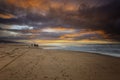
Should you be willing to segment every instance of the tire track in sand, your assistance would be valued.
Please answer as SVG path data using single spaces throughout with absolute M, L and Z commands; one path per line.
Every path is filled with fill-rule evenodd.
M 0 67 L 0 72 L 9 65 L 22 56 L 26 54 L 24 53 L 27 53 L 29 51 L 27 50 L 23 52 L 22 51 L 21 55 L 18 56 L 5 65 L 1 68 Z

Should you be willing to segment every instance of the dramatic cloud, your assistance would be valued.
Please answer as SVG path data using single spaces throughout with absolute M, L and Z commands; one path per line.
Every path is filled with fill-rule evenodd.
M 62 39 L 70 39 L 68 38 L 73 39 L 79 39 L 77 40 L 85 39 L 96 40 L 96 39 L 100 40 L 103 39 L 107 39 L 109 37 L 102 31 L 82 31 L 78 33 L 68 34 L 66 34 L 60 37 Z
M 33 39 L 46 40 L 71 40 L 75 41 L 82 40 L 86 41 L 87 40 L 93 40 L 120 41 L 120 14 L 120 1 L 118 0 L 0 0 L 0 39 L 27 40 Z
M 0 14 L 0 18 L 8 19 L 13 18 L 15 18 L 15 16 L 10 14 Z

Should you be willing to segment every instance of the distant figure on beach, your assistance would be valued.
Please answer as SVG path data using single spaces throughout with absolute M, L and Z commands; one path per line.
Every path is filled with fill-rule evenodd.
M 37 44 L 31 44 L 30 47 L 39 47 L 39 45 Z
M 34 47 L 39 47 L 39 45 L 38 44 L 34 44 Z

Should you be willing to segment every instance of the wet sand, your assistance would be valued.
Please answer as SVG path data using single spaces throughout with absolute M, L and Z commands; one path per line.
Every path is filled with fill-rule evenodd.
M 120 80 L 120 58 L 118 58 L 107 56 L 89 53 L 73 51 L 54 50 L 46 50 L 39 48 L 32 48 L 34 47 L 29 48 L 29 47 L 24 45 L 8 44 L 0 44 L 0 80 Z

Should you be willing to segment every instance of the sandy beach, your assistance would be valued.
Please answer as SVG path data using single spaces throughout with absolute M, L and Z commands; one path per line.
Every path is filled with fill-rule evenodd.
M 120 80 L 120 58 L 113 57 L 96 54 L 89 53 L 83 52 L 72 51 L 56 50 L 46 50 L 39 48 L 29 47 L 24 45 L 8 44 L 0 44 L 0 80 Z

